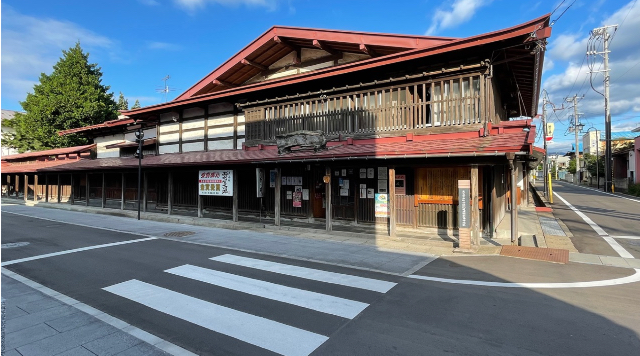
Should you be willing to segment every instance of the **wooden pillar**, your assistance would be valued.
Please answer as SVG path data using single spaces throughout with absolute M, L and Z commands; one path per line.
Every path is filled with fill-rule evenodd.
M 74 176 L 72 172 L 70 175 L 70 203 L 73 205 L 75 202 L 74 194 L 75 194 L 74 180 Z
M 281 175 L 282 175 L 280 167 L 276 167 L 276 183 L 275 187 L 274 218 L 274 226 L 280 226 L 281 210 L 280 212 L 281 202 L 281 192 L 282 188 Z
M 524 198 L 525 200 L 524 205 L 529 208 L 529 175 L 530 173 L 529 168 L 526 162 L 524 163 L 523 164 L 523 181 L 524 179 L 523 188 Z
M 168 215 L 172 215 L 173 191 L 173 175 L 171 171 L 169 171 L 168 174 L 168 188 L 167 207 L 167 211 Z
M 58 174 L 57 177 L 57 203 L 60 203 L 61 201 L 61 185 L 60 174 Z
M 143 174 L 143 182 L 142 201 L 142 211 L 145 212 L 147 211 L 147 199 L 148 179 L 146 170 Z
M 331 232 L 332 230 L 332 183 L 331 181 L 333 177 L 331 173 L 331 167 L 327 166 L 325 170 L 325 176 L 329 178 L 325 185 L 325 207 L 326 227 L 326 231 Z
M 125 177 L 125 172 L 121 173 L 122 186 L 121 187 L 121 210 L 124 210 L 125 204 L 125 182 L 126 184 Z
M 49 201 L 49 188 L 50 190 L 49 181 L 49 174 L 45 174 L 45 190 L 44 188 L 45 195 L 45 202 L 48 203 Z
M 37 202 L 38 200 L 38 177 L 37 173 L 35 174 L 34 175 L 34 202 Z
M 106 176 L 104 172 L 102 175 L 102 186 L 101 203 L 101 207 L 104 208 L 106 207 Z
M 24 201 L 27 202 L 28 200 L 28 176 L 25 172 L 24 177 Z
M 89 206 L 89 192 L 90 188 L 89 183 L 89 174 L 87 173 L 85 173 L 86 184 L 85 185 L 86 190 L 85 203 L 86 206 Z
M 233 222 L 237 222 L 238 220 L 238 207 L 239 209 L 238 193 L 239 189 L 238 188 L 238 177 L 239 173 L 237 169 L 234 169 L 233 174 L 233 199 L 232 212 Z
M 203 216 L 203 196 L 199 194 L 199 189 L 198 191 L 197 202 L 197 206 L 198 218 L 202 218 Z
M 480 245 L 479 212 L 479 197 L 478 174 L 478 165 L 472 165 L 471 168 L 470 189 L 471 201 L 471 241 L 472 245 L 478 246 Z
M 237 149 L 238 147 L 237 143 L 238 141 L 238 111 L 236 106 L 234 104 L 233 109 L 233 149 Z
M 517 162 L 514 158 L 511 162 L 511 213 L 511 241 L 512 245 L 518 245 L 518 236 L 517 213 L 518 209 L 517 198 L 517 187 L 518 167 Z
M 395 188 L 395 167 L 388 167 L 388 185 L 389 183 L 388 192 L 388 198 L 389 220 L 389 236 L 394 237 L 396 236 L 396 204 L 395 199 L 396 201 L 395 195 L 396 197 Z

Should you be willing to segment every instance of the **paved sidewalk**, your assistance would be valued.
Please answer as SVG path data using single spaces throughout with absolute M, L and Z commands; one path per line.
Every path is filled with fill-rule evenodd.
M 631 268 L 640 269 L 640 259 L 630 258 L 617 257 L 601 255 L 590 254 L 571 252 L 569 254 L 569 261 L 572 262 L 600 265 L 618 267 L 627 268 Z
M 45 356 L 49 355 L 70 356 L 105 356 L 109 355 L 130 356 L 160 356 L 169 354 L 152 345 L 152 343 L 169 351 L 173 354 L 191 354 L 185 350 L 76 301 L 3 269 L 2 274 L 2 296 L 6 303 L 4 356 Z M 143 339 L 134 336 L 137 332 Z

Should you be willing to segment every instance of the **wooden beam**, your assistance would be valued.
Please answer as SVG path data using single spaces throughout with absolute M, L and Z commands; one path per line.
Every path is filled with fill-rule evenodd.
M 121 187 L 121 210 L 124 210 L 125 204 L 125 183 L 126 185 L 125 172 L 121 173 L 122 186 Z
M 168 194 L 167 207 L 167 211 L 168 215 L 171 215 L 172 213 L 173 190 L 173 175 L 171 171 L 169 171 L 168 174 Z
M 389 237 L 396 237 L 396 211 L 395 194 L 396 196 L 395 189 L 395 167 L 388 167 L 388 180 L 389 188 L 388 199 L 389 205 L 388 203 L 389 215 Z
M 49 174 L 45 174 L 45 202 L 48 203 L 49 201 Z
M 74 175 L 72 172 L 70 175 L 70 200 L 69 200 L 72 206 L 75 202 L 74 193 L 75 195 L 74 179 Z
M 61 201 L 61 185 L 60 174 L 57 174 L 57 203 L 60 203 Z
M 102 176 L 102 184 L 101 203 L 101 207 L 104 209 L 106 206 L 106 180 L 105 173 L 103 173 Z
M 274 217 L 274 226 L 280 226 L 280 221 L 281 213 L 280 209 L 281 205 L 281 192 L 282 188 L 281 175 L 281 168 L 277 166 L 276 171 L 276 184 L 275 188 Z
M 238 87 L 238 85 L 232 84 L 225 81 L 220 80 L 216 79 L 212 81 L 212 84 L 219 86 L 225 86 L 223 87 L 233 88 Z
M 143 182 L 142 201 L 142 211 L 145 212 L 147 211 L 147 202 L 148 198 L 147 196 L 148 182 L 148 178 L 146 170 L 144 173 L 143 171 Z
M 329 182 L 325 184 L 325 213 L 326 227 L 326 231 L 331 232 L 332 230 L 332 201 L 331 197 L 332 191 L 332 182 L 333 176 L 331 171 L 331 167 L 326 166 L 325 171 L 325 176 L 329 176 Z
M 325 43 L 317 40 L 313 40 L 312 45 L 317 48 L 329 53 L 329 54 L 334 55 L 340 55 L 342 58 L 342 52 L 341 52 L 337 50 Z
M 268 69 L 268 67 L 246 59 L 242 59 L 241 62 L 241 64 L 251 66 L 256 68 L 262 71 L 264 71 Z
M 35 174 L 34 175 L 34 202 L 37 202 L 38 200 L 38 177 L 37 173 Z
M 286 40 L 278 36 L 274 36 L 273 38 L 274 42 L 275 42 L 285 47 L 286 47 L 292 51 L 298 51 L 299 49 L 299 47 L 292 44 Z
M 24 198 L 25 204 L 28 200 L 28 176 L 25 172 L 24 177 Z
M 359 46 L 359 50 L 364 53 L 372 57 L 375 57 L 379 55 L 371 48 L 371 47 L 364 44 L 360 44 Z

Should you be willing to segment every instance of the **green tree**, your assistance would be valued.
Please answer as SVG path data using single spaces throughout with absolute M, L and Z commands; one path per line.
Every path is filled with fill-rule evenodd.
M 589 154 L 585 154 L 584 158 L 586 163 L 586 168 L 594 178 L 598 173 L 600 177 L 604 177 L 604 157 L 597 157 L 594 155 Z
M 139 100 L 136 99 L 135 103 L 134 104 L 131 109 L 137 109 L 141 107 L 141 104 L 140 106 Z
M 128 101 L 124 96 L 122 92 L 120 92 L 117 104 L 117 108 L 119 111 L 124 110 L 128 110 Z
M 571 158 L 571 160 L 569 162 L 568 169 L 567 169 L 569 173 L 574 174 L 576 173 L 576 162 L 575 158 Z
M 59 136 L 58 131 L 76 128 L 100 123 L 117 118 L 116 103 L 113 98 L 113 94 L 107 91 L 111 88 L 102 84 L 102 75 L 101 68 L 88 62 L 89 53 L 84 53 L 79 42 L 73 47 L 62 51 L 63 55 L 53 68 L 53 72 L 49 75 L 42 73 L 39 79 L 39 83 L 34 86 L 33 93 L 28 93 L 25 101 L 20 103 L 25 113 L 19 113 L 6 125 L 15 129 L 15 134 L 3 135 L 2 144 L 15 148 L 20 152 L 75 146 L 87 143 L 87 139 L 75 134 Z

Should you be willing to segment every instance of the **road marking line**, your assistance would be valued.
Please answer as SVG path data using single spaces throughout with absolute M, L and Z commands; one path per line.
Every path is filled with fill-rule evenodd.
M 225 254 L 209 259 L 216 261 L 252 268 L 307 279 L 328 283 L 369 290 L 383 293 L 387 292 L 396 285 L 396 283 L 368 278 L 319 270 L 315 269 L 302 267 L 238 256 L 229 254 Z
M 636 258 L 625 249 L 616 241 L 610 236 L 598 225 L 583 213 L 558 194 L 559 193 L 553 192 L 557 197 L 579 216 L 589 225 L 593 228 L 592 229 L 606 241 L 621 257 L 634 259 L 632 258 Z
M 300 356 L 308 355 L 325 342 L 328 337 L 263 318 L 205 301 L 183 294 L 140 281 L 134 279 L 104 288 L 104 290 L 139 303 L 166 314 L 179 318 L 208 329 L 283 355 Z
M 154 237 L 150 237 L 148 238 L 138 239 L 99 245 L 90 246 L 86 247 L 68 250 L 52 253 L 35 256 L 14 260 L 3 262 L 0 265 L 1 266 L 6 266 L 19 263 L 51 257 L 74 253 L 79 252 L 96 249 L 109 247 L 127 244 L 148 241 L 158 239 Z
M 640 240 L 640 236 L 611 236 L 612 238 L 619 239 L 625 239 Z
M 629 276 L 607 280 L 583 282 L 564 282 L 536 283 L 523 283 L 501 282 L 494 282 L 467 280 L 459 280 L 435 277 L 416 275 L 407 276 L 409 278 L 446 283 L 469 285 L 494 287 L 515 288 L 545 289 L 560 288 L 576 288 L 597 287 L 619 285 L 631 283 L 640 281 L 640 269 L 634 269 L 635 273 Z
M 580 185 L 572 184 L 572 185 L 585 189 L 590 190 L 601 193 L 607 195 L 616 197 L 632 201 L 636 202 L 640 202 L 640 200 L 626 197 L 624 196 L 619 195 L 610 193 L 608 192 L 604 192 L 595 188 L 587 187 Z
M 184 265 L 178 267 L 166 270 L 165 272 L 233 290 L 264 298 L 278 301 L 350 319 L 352 319 L 365 309 L 369 304 L 319 293 L 299 289 L 218 271 L 199 267 L 191 265 Z

